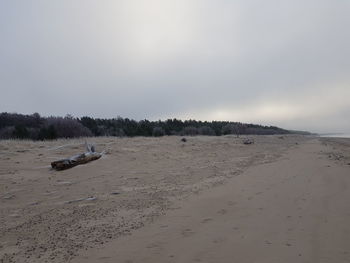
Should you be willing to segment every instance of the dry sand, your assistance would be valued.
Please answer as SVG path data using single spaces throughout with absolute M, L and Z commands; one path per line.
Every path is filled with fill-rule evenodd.
M 350 141 L 346 139 L 323 139 L 299 136 L 254 136 L 255 145 L 242 145 L 242 138 L 226 137 L 191 137 L 184 143 L 177 137 L 149 138 L 93 138 L 88 140 L 95 142 L 98 150 L 107 149 L 107 153 L 102 159 L 64 171 L 51 171 L 48 166 L 51 161 L 82 152 L 84 140 L 61 140 L 50 142 L 0 141 L 0 262 L 241 262 L 350 262 L 350 212 L 349 208 L 350 192 L 348 188 L 350 181 Z

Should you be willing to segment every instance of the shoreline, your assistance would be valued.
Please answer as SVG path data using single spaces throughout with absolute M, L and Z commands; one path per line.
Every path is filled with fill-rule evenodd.
M 321 133 L 320 137 L 323 138 L 350 138 L 350 134 L 346 133 L 336 133 L 334 134 L 326 134 L 322 135 Z

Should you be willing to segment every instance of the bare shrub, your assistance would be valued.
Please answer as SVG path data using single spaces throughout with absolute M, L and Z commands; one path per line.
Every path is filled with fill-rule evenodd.
M 152 136 L 157 137 L 164 136 L 165 134 L 165 132 L 163 128 L 159 127 L 154 127 L 152 132 Z
M 230 134 L 234 134 L 238 137 L 242 134 L 244 133 L 245 129 L 244 125 L 243 125 L 240 123 L 231 123 L 224 126 L 223 126 L 222 130 L 222 134 L 226 135 Z
M 48 126 L 52 125 L 57 133 L 57 137 L 62 138 L 84 137 L 92 136 L 92 132 L 75 119 L 71 117 L 64 117 L 66 118 L 58 117 L 51 117 L 47 118 L 47 124 Z
M 14 126 L 6 126 L 8 127 L 1 128 L 0 131 L 0 139 L 9 139 L 13 138 L 13 134 L 15 130 Z
M 28 130 L 28 135 L 29 139 L 33 140 L 37 140 L 39 139 L 39 135 L 40 129 L 38 128 L 30 128 L 26 129 Z
M 185 127 L 183 130 L 181 135 L 185 135 L 194 136 L 199 134 L 197 133 L 199 133 L 197 128 L 192 126 L 188 126 L 190 127 Z
M 207 126 L 203 126 L 198 129 L 198 133 L 201 135 L 214 136 L 216 135 L 215 131 L 211 128 Z

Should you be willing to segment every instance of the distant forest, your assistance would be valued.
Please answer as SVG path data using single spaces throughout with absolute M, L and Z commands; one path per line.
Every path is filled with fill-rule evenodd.
M 193 136 L 198 135 L 218 136 L 230 134 L 241 135 L 246 134 L 265 135 L 299 133 L 305 133 L 286 130 L 272 126 L 265 126 L 253 124 L 246 124 L 238 122 L 218 121 L 213 121 L 209 122 L 205 121 L 169 119 L 164 121 L 152 121 L 144 120 L 138 121 L 126 118 L 119 117 L 110 119 L 104 119 L 87 117 L 75 118 L 70 115 L 63 117 L 43 117 L 36 113 L 30 115 L 26 115 L 14 113 L 5 113 L 0 113 L 0 139 L 20 139 L 43 140 L 50 140 L 60 138 L 70 138 L 96 136 L 119 136 L 117 137 L 152 136 L 156 137 L 167 135 Z

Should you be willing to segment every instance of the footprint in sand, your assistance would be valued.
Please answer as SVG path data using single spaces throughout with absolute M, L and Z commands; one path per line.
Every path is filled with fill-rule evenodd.
M 181 234 L 182 234 L 183 237 L 188 237 L 194 234 L 195 232 L 190 229 L 186 229 L 184 230 L 183 230 Z
M 202 220 L 201 223 L 207 223 L 213 220 L 212 218 L 206 218 Z
M 220 210 L 216 213 L 223 215 L 227 214 L 227 210 L 223 209 Z
M 153 243 L 152 243 L 146 246 L 146 248 L 151 249 L 155 248 L 159 248 L 161 244 L 157 242 Z
M 220 238 L 216 238 L 211 241 L 216 244 L 222 243 L 226 240 L 224 238 L 218 237 Z
M 227 204 L 229 205 L 227 206 L 233 206 L 237 204 L 237 202 L 231 201 L 230 200 Z

